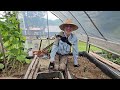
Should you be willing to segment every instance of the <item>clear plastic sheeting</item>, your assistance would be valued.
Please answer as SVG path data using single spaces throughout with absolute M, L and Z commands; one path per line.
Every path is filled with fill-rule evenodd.
M 55 14 L 63 23 L 66 18 L 67 20 L 67 17 L 62 14 L 58 11 L 55 11 Z M 49 11 L 52 13 L 53 12 L 54 14 L 54 11 Z
M 59 27 L 62 23 L 64 23 L 66 19 L 70 18 L 74 24 L 75 24 L 79 27 L 78 30 L 72 32 L 75 33 L 78 38 L 78 39 L 100 47 L 104 49 L 109 50 L 113 52 L 118 53 L 120 56 L 120 49 L 118 48 L 120 44 L 120 11 L 19 11 L 19 18 L 21 22 L 20 25 L 23 30 L 23 36 L 24 34 L 27 38 L 28 46 L 31 46 L 28 44 L 32 44 L 34 46 L 33 44 L 35 40 L 39 40 L 34 43 L 38 42 L 37 43 L 39 44 L 41 38 L 47 39 L 48 38 L 52 38 L 61 31 Z M 56 19 L 53 19 L 49 13 L 47 12 L 51 12 Z M 88 39 L 89 36 L 89 41 Z
M 88 35 L 89 36 L 101 38 L 103 38 L 93 25 L 90 21 L 88 17 L 83 13 L 85 12 L 80 12 L 76 11 L 75 13 L 75 11 L 71 11 L 71 12 L 81 24 L 84 28 L 86 32 Z
M 56 34 L 61 31 L 59 27 L 58 27 L 61 23 L 62 25 L 62 21 L 58 19 L 52 20 L 51 20 L 47 11 L 20 11 L 19 14 L 19 18 L 21 22 L 21 23 L 20 25 L 23 30 L 23 35 L 28 36 L 33 36 L 42 37 L 46 38 L 54 36 Z
M 114 42 L 119 42 L 120 44 L 120 11 L 86 11 L 87 13 L 90 17 L 96 26 L 99 30 L 100 31 L 98 31 L 88 17 L 84 12 L 85 11 L 52 11 L 52 13 L 54 13 L 57 17 L 58 15 L 60 19 L 65 20 L 66 18 L 70 18 L 74 21 L 72 22 L 76 24 L 80 27 L 82 26 L 79 25 L 79 22 L 83 27 L 88 35 L 89 36 L 95 37 L 103 39 L 106 38 L 108 40 Z M 79 30 L 75 32 L 79 33 L 78 32 L 82 34 L 86 34 L 85 33 L 81 28 L 79 28 Z M 72 16 L 71 14 L 72 12 Z M 103 37 L 104 35 L 104 38 Z
M 80 34 L 85 34 L 84 30 L 82 30 L 81 26 L 80 28 L 78 21 L 77 23 L 74 17 L 71 17 L 73 16 L 69 14 L 67 15 L 65 11 L 59 11 L 61 12 L 57 11 L 50 11 L 53 13 L 57 16 L 58 16 L 64 23 L 67 18 L 68 18 L 72 19 L 73 23 L 76 23 L 74 24 L 78 25 L 79 29 L 75 32 L 73 33 Z
M 59 27 L 58 27 L 61 23 L 62 25 L 62 21 L 57 18 L 57 16 L 55 19 L 51 19 L 51 17 L 55 17 L 54 15 L 52 16 L 50 15 L 48 11 L 19 11 L 19 13 L 18 17 L 21 23 L 20 24 L 21 29 L 22 27 L 23 35 L 26 36 L 26 40 L 27 39 L 25 43 L 25 48 L 33 48 L 34 50 L 38 50 L 39 48 L 41 38 L 43 41 L 42 40 L 42 45 L 44 45 L 44 47 L 50 44 L 52 42 L 48 40 L 50 39 L 46 39 L 49 38 L 51 39 L 52 38 L 61 31 Z M 43 49 L 43 46 L 42 47 Z
M 19 17 L 21 21 L 21 25 L 20 23 L 22 30 L 23 28 L 23 35 L 30 36 L 32 36 L 45 37 L 45 38 L 53 36 L 62 30 L 59 29 L 59 25 L 61 24 L 68 18 L 72 19 L 73 23 L 76 23 L 74 24 L 78 25 L 79 29 L 74 32 L 77 36 L 82 35 L 87 35 L 93 37 L 101 38 L 102 39 L 106 38 L 109 41 L 116 42 L 120 43 L 120 11 L 86 11 L 89 16 L 90 16 L 91 20 L 88 17 L 85 13 L 84 11 L 49 11 L 52 13 L 59 19 L 55 20 L 47 20 L 49 19 L 49 15 L 47 13 L 47 11 L 20 11 L 19 16 Z M 94 23 L 96 26 L 96 27 L 92 24 Z M 97 27 L 99 30 L 99 31 L 95 28 Z M 47 16 L 47 14 L 48 15 L 48 19 Z M 91 21 L 92 19 L 93 23 Z
M 21 17 L 20 21 L 21 19 L 21 25 L 20 25 L 23 30 L 23 35 L 30 36 L 41 36 L 41 34 L 45 36 L 46 35 L 45 30 L 47 27 L 47 20 L 45 19 L 46 17 L 46 13 L 48 12 L 44 11 L 21 11 L 20 13 Z
M 120 42 L 120 11 L 87 11 L 87 12 L 93 20 L 94 22 L 106 38 L 111 41 L 116 42 Z

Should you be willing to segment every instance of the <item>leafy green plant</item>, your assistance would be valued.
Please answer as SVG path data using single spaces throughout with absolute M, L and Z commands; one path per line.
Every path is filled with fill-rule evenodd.
M 110 59 L 109 60 L 115 63 L 120 65 L 120 56 L 119 58 L 113 59 L 112 58 Z
M 120 65 L 120 57 L 117 56 L 115 57 L 112 56 L 115 55 L 107 51 L 103 50 L 102 49 L 102 53 L 105 54 L 107 54 L 103 57 L 115 63 Z
M 7 14 L 1 19 L 0 20 L 0 30 L 2 37 L 2 39 L 5 51 L 6 60 L 6 64 L 9 64 L 10 61 L 19 61 L 21 63 L 30 63 L 30 61 L 25 59 L 27 58 L 26 57 L 27 53 L 25 52 L 24 51 L 24 45 L 23 41 L 24 43 L 26 39 L 22 34 L 22 29 L 20 29 L 20 22 L 17 18 L 18 13 L 14 11 L 12 12 L 5 13 Z M 2 52 L 0 55 L 0 59 L 2 60 L 3 54 Z M 4 21 L 1 20 L 4 19 Z
M 0 69 L 3 69 L 4 67 L 4 66 L 1 62 L 0 64 Z

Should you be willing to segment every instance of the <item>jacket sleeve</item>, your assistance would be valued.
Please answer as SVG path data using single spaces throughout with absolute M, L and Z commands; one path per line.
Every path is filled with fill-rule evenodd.
M 50 61 L 55 61 L 55 57 L 57 50 L 58 52 L 58 47 L 59 39 L 57 37 L 52 47 L 52 49 L 50 55 Z

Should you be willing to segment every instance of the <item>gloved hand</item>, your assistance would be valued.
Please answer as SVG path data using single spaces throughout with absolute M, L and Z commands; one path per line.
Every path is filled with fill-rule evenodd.
M 50 62 L 49 67 L 49 69 L 54 69 L 55 63 L 54 62 Z

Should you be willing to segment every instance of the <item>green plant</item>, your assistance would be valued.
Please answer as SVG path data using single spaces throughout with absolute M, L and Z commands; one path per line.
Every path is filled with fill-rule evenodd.
M 0 20 L 0 30 L 2 37 L 3 44 L 5 49 L 6 63 L 7 64 L 8 64 L 12 61 L 15 62 L 13 61 L 18 61 L 22 64 L 23 63 L 27 63 L 29 62 L 26 58 L 27 53 L 25 52 L 24 51 L 24 45 L 23 45 L 26 39 L 22 34 L 22 29 L 20 29 L 20 22 L 17 18 L 18 13 L 14 11 L 15 12 L 10 12 L 6 13 L 6 15 L 2 18 Z M 2 59 L 3 55 L 3 53 L 0 54 L 0 59 Z M 4 19 L 4 21 L 1 20 Z M 13 65 L 14 67 L 14 64 Z
M 112 58 L 110 59 L 109 60 L 115 63 L 120 65 L 120 56 L 119 58 L 113 59 Z
M 0 69 L 3 69 L 4 67 L 4 66 L 1 62 L 0 64 Z
M 115 63 L 120 65 L 120 57 L 116 56 L 118 57 L 113 57 L 114 54 L 111 53 L 107 51 L 103 50 L 102 49 L 102 53 L 105 54 L 107 54 L 103 57 Z

